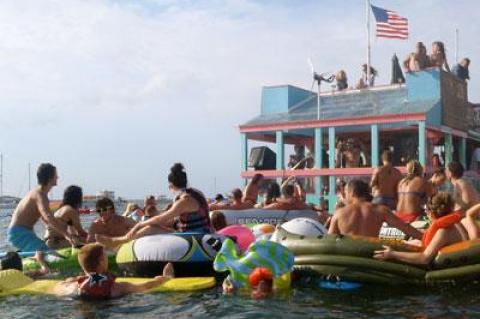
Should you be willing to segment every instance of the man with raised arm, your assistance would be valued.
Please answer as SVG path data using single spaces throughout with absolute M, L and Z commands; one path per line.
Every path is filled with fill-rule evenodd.
M 12 245 L 21 251 L 27 252 L 36 251 L 35 257 L 40 264 L 42 273 L 47 273 L 49 269 L 45 261 L 43 252 L 50 250 L 45 242 L 36 235 L 33 229 L 39 218 L 47 225 L 63 236 L 69 241 L 72 242 L 70 235 L 65 232 L 62 226 L 49 209 L 49 203 L 48 194 L 53 187 L 57 185 L 58 176 L 55 166 L 49 163 L 43 163 L 38 167 L 37 174 L 38 186 L 29 192 L 18 204 L 13 214 L 7 233 L 7 239 Z

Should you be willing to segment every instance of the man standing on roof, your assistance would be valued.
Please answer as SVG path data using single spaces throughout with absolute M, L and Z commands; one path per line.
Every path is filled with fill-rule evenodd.
M 22 251 L 26 252 L 35 251 L 35 257 L 40 264 L 43 273 L 47 273 L 49 270 L 44 258 L 43 252 L 48 251 L 49 248 L 44 241 L 37 237 L 33 229 L 40 218 L 46 225 L 50 227 L 70 242 L 72 242 L 70 235 L 65 231 L 60 223 L 50 211 L 49 204 L 48 194 L 53 187 L 57 185 L 58 177 L 56 167 L 49 163 L 44 163 L 39 166 L 37 172 L 38 186 L 32 190 L 20 201 L 13 214 L 7 233 L 8 240 L 13 246 Z
M 452 72 L 452 73 L 460 79 L 466 82 L 467 78 L 468 80 L 470 79 L 469 75 L 469 71 L 470 59 L 468 58 L 463 58 L 460 62 L 453 67 Z

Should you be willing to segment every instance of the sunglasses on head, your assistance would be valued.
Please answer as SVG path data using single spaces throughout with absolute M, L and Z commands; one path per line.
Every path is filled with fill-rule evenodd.
M 97 209 L 96 211 L 97 213 L 101 213 L 113 210 L 113 206 L 107 206 L 109 207 L 101 208 Z

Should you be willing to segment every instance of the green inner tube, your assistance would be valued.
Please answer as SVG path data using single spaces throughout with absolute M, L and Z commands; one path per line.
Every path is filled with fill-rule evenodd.
M 319 255 L 304 255 L 295 257 L 295 265 L 311 265 L 334 266 L 343 266 L 362 271 L 378 271 L 387 274 L 391 274 L 407 278 L 424 279 L 427 271 L 408 265 L 395 263 L 384 261 L 379 261 L 374 259 L 368 258 L 345 256 Z
M 358 282 L 375 284 L 396 285 L 409 285 L 414 284 L 416 285 L 424 283 L 424 279 L 407 278 L 400 276 L 370 269 L 357 269 L 346 266 L 328 265 L 297 265 L 293 268 L 297 271 L 302 271 L 313 272 L 317 275 L 324 276 L 329 279 L 335 279 Z
M 435 283 L 455 281 L 468 281 L 474 279 L 480 279 L 480 264 L 476 264 L 474 265 L 469 265 L 465 266 L 446 269 L 438 270 L 434 270 L 427 272 L 425 279 L 427 283 Z
M 418 247 L 408 245 L 398 241 L 380 240 L 369 238 L 354 238 L 347 236 L 327 235 L 316 237 L 307 237 L 290 234 L 280 228 L 277 238 L 279 243 L 290 249 L 296 256 L 318 254 L 331 255 L 340 255 L 370 258 L 375 250 L 383 250 L 383 245 L 387 245 L 397 251 L 419 251 Z

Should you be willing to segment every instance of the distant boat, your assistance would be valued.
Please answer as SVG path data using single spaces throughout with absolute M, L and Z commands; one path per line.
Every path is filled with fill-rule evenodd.
M 0 209 L 15 209 L 19 202 L 20 202 L 21 198 L 16 197 L 12 196 L 8 196 L 4 195 L 6 196 L 0 196 Z

